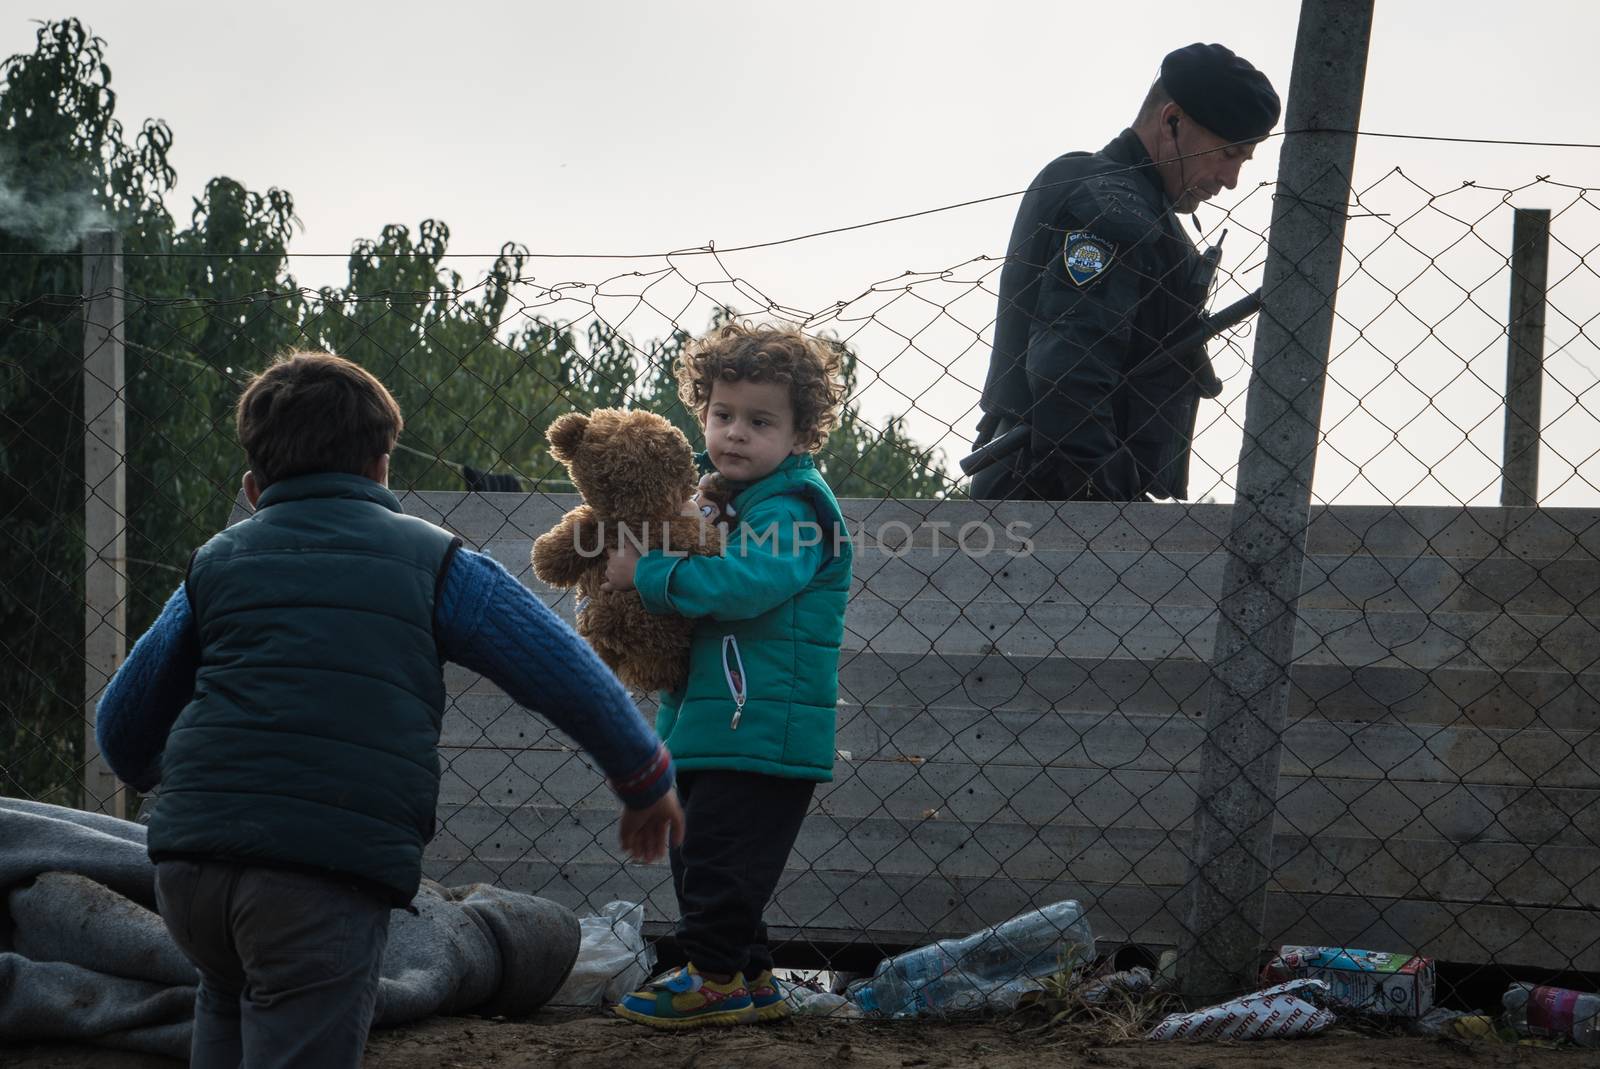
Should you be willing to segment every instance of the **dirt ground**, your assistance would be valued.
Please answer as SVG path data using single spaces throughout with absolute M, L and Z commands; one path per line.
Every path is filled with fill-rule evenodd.
M 979 1023 L 947 1024 L 792 1019 L 778 1024 L 677 1033 L 653 1032 L 610 1017 L 546 1012 L 529 1020 L 516 1022 L 475 1018 L 435 1018 L 417 1025 L 374 1032 L 363 1064 L 369 1069 L 705 1069 L 810 1069 L 824 1067 L 863 1069 L 966 1067 L 1037 1069 L 1046 1066 L 1084 1066 L 1093 1069 L 1268 1069 L 1297 1064 L 1326 1069 L 1493 1069 L 1503 1066 L 1600 1067 L 1600 1051 L 1539 1049 L 1437 1039 L 1377 1037 L 1337 1028 L 1317 1038 L 1284 1041 L 1173 1043 L 1116 1040 L 1072 1029 L 1038 1032 L 1038 1024 L 1021 1019 Z M 0 1066 L 17 1069 L 170 1069 L 180 1062 L 83 1046 L 47 1044 L 0 1050 Z

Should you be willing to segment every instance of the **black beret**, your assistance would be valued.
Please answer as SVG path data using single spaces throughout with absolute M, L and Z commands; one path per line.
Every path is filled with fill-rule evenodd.
M 1173 101 L 1200 124 L 1229 142 L 1256 141 L 1268 134 L 1277 123 L 1281 109 L 1279 98 L 1267 77 L 1245 60 L 1222 45 L 1196 43 L 1170 52 L 1162 62 L 1160 80 Z

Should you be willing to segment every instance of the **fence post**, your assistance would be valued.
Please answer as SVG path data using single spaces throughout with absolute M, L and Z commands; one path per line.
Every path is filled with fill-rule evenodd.
M 1535 507 L 1538 502 L 1538 475 L 1542 427 L 1541 404 L 1545 334 L 1546 290 L 1548 271 L 1550 210 L 1517 208 L 1514 212 L 1511 267 L 1505 424 L 1500 504 L 1505 507 Z
M 1374 0 L 1302 0 L 1263 287 L 1264 304 L 1256 336 L 1235 502 L 1231 520 L 1206 716 L 1182 956 L 1183 994 L 1192 1001 L 1211 1000 L 1251 987 L 1264 940 L 1266 887 L 1271 874 L 1282 731 L 1287 718 L 1289 682 L 1314 467 L 1361 100 Z
M 85 605 L 84 669 L 85 725 L 82 809 L 125 816 L 125 793 L 99 752 L 95 737 L 95 708 L 102 691 L 126 656 L 126 519 L 123 294 L 124 277 L 120 233 L 100 229 L 86 234 L 83 240 L 84 343 L 83 354 Z

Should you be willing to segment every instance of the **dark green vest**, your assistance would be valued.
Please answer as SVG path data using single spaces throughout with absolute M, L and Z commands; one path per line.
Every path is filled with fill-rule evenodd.
M 283 479 L 262 493 L 254 516 L 218 534 L 196 552 L 185 583 L 202 651 L 195 692 L 171 731 L 162 762 L 161 791 L 147 837 L 151 856 L 197 856 L 340 873 L 380 886 L 404 905 L 419 887 L 423 846 L 432 837 L 439 780 L 437 748 L 446 696 L 432 622 L 437 585 L 457 539 L 435 525 L 403 515 L 392 492 L 360 476 L 326 473 Z

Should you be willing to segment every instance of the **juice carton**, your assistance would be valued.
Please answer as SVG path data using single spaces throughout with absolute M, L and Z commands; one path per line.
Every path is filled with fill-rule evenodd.
M 1263 981 L 1275 983 L 1298 978 L 1314 978 L 1326 981 L 1330 987 L 1330 1001 L 1335 1005 L 1363 1012 L 1395 1016 L 1420 1017 L 1433 1006 L 1435 979 L 1433 959 L 1412 955 L 1337 947 L 1283 946 L 1263 971 Z

